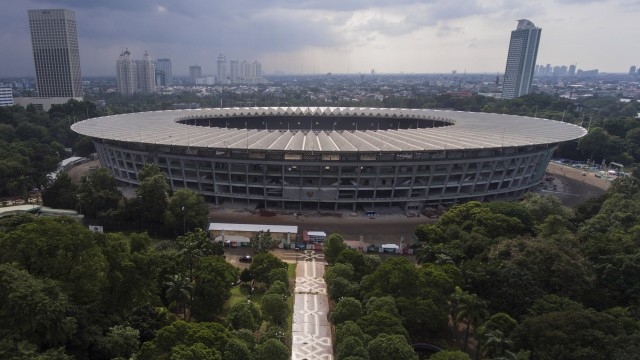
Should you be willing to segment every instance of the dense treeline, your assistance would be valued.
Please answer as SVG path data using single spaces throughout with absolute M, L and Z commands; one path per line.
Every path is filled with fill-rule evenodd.
M 0 359 L 107 359 L 136 357 L 142 359 L 202 359 L 287 360 L 289 355 L 285 330 L 290 311 L 286 298 L 290 295 L 286 264 L 268 252 L 257 255 L 253 264 L 243 274 L 223 257 L 222 244 L 210 242 L 206 232 L 197 230 L 155 248 L 147 234 L 93 233 L 76 221 L 66 218 L 35 218 L 30 215 L 2 219 L 0 223 Z M 238 280 L 249 281 L 253 279 L 266 287 L 258 306 L 251 302 L 237 302 L 225 315 L 224 306 Z
M 480 359 L 631 359 L 638 355 L 640 339 L 640 236 L 640 181 L 636 178 L 618 179 L 605 195 L 590 200 L 575 209 L 565 208 L 555 197 L 529 193 L 522 202 L 467 203 L 453 207 L 434 223 L 416 227 L 418 266 L 401 257 L 391 257 L 381 262 L 377 256 L 365 255 L 346 248 L 340 236 L 334 233 L 325 242 L 325 256 L 332 265 L 325 275 L 329 296 L 335 303 L 330 317 L 336 328 L 335 338 L 337 359 L 392 359 L 375 347 L 376 339 L 386 336 L 384 341 L 400 353 L 412 342 L 434 342 L 450 350 L 477 351 Z M 461 350 L 454 345 L 449 320 L 463 324 L 467 333 Z M 465 359 L 466 355 L 450 351 L 435 357 L 439 359 Z
M 31 106 L 26 109 L 20 106 L 6 107 L 0 107 L 0 197 L 27 197 L 28 193 L 35 188 L 41 190 L 47 183 L 47 174 L 57 169 L 60 160 L 70 156 L 64 148 L 72 148 L 77 155 L 86 156 L 93 151 L 93 146 L 86 138 L 81 138 L 69 128 L 75 112 L 77 120 L 81 112 L 83 120 L 87 116 L 96 116 L 95 105 L 89 102 L 79 102 L 72 99 L 68 104 L 55 106 L 47 113 L 38 112 Z

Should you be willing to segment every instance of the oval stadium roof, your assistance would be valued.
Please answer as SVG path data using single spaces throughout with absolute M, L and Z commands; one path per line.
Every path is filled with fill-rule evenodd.
M 417 109 L 353 108 L 321 107 L 254 107 L 250 108 L 231 108 L 159 111 L 115 115 L 84 120 L 71 126 L 75 132 L 94 138 L 129 142 L 203 148 L 264 150 L 275 151 L 355 152 L 360 151 L 383 152 L 407 152 L 508 147 L 558 143 L 579 138 L 587 133 L 586 129 L 572 124 L 538 118 L 499 114 Z M 318 116 L 320 120 L 324 116 L 352 118 L 356 116 L 377 117 L 401 117 L 430 119 L 450 121 L 452 125 L 432 128 L 349 131 L 309 131 L 278 129 L 251 129 L 193 126 L 177 122 L 186 119 L 227 118 L 234 119 L 253 116 Z

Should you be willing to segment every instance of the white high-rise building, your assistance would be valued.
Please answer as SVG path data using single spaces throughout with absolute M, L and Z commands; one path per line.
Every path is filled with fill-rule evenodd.
M 218 82 L 223 84 L 227 82 L 227 61 L 226 56 L 222 55 L 221 53 L 217 59 L 217 70 Z
M 126 49 L 120 56 L 116 64 L 116 73 L 117 91 L 122 94 L 129 95 L 136 93 L 141 93 L 148 94 L 156 92 L 155 75 L 155 63 L 146 51 L 142 60 L 132 60 L 130 52 Z
M 541 33 L 541 29 L 536 27 L 531 21 L 524 19 L 518 21 L 517 29 L 511 32 L 511 36 L 505 73 L 504 77 L 502 99 L 513 99 L 527 94 L 530 92 L 537 55 Z
M 143 59 L 138 62 L 138 83 L 139 91 L 144 94 L 150 94 L 156 92 L 155 74 L 155 62 L 151 58 L 147 52 L 144 53 Z
M 67 9 L 39 9 L 35 10 L 28 10 L 28 16 L 33 52 L 36 74 L 36 84 L 39 97 L 56 98 L 82 98 L 83 94 L 75 12 Z
M 137 92 L 137 65 L 135 61 L 131 59 L 128 49 L 122 52 L 116 64 L 116 78 L 117 92 L 122 94 L 129 95 L 133 94 Z

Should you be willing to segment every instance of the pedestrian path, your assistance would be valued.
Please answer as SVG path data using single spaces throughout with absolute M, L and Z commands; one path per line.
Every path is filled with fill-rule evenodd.
M 323 279 L 325 263 L 323 254 L 311 250 L 307 250 L 298 256 L 296 271 L 296 281 L 294 299 L 294 309 L 292 331 L 292 360 L 333 360 L 333 350 L 330 325 L 328 319 L 329 305 L 326 288 L 326 284 Z

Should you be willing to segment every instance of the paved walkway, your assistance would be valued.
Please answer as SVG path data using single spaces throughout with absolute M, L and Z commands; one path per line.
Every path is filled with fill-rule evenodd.
M 330 326 L 328 319 L 329 306 L 326 287 L 323 277 L 325 264 L 323 254 L 317 253 L 311 250 L 307 250 L 299 255 L 296 270 L 296 278 L 292 332 L 292 360 L 333 360 L 333 350 Z

